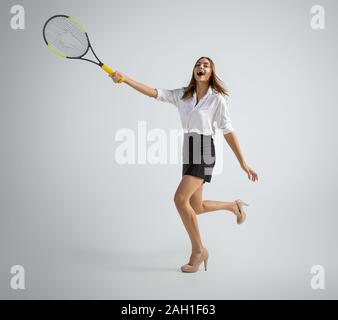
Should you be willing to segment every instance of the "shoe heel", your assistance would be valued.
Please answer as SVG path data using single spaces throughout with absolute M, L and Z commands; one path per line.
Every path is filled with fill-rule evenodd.
M 238 199 L 234 201 L 237 202 L 243 205 L 248 206 L 249 206 L 249 204 L 240 199 Z
M 204 261 L 204 265 L 205 271 L 207 271 L 207 267 L 208 259 L 207 257 Z
M 245 201 L 239 200 L 240 203 L 244 206 L 249 206 L 249 204 L 244 202 Z

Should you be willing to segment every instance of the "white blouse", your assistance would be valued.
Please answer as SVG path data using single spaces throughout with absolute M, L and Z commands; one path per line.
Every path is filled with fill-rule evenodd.
M 183 100 L 181 98 L 184 92 L 184 87 L 170 90 L 168 89 L 157 89 L 157 96 L 154 98 L 160 101 L 171 103 L 177 107 L 179 112 L 182 125 L 184 132 L 196 132 L 200 134 L 215 136 L 215 130 L 222 130 L 223 134 L 226 134 L 234 131 L 231 122 L 228 106 L 228 97 L 220 94 L 210 86 L 209 87 L 207 93 L 199 101 L 196 106 L 197 99 L 195 90 L 193 94 L 193 97 Z

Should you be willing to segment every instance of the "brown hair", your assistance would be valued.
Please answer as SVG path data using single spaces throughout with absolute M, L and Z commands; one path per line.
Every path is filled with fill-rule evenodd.
M 211 70 L 211 75 L 209 79 L 209 85 L 219 93 L 223 95 L 225 95 L 229 96 L 229 92 L 228 91 L 223 84 L 223 82 L 217 77 L 214 63 L 211 58 L 207 57 L 200 57 L 196 62 L 193 69 L 192 76 L 192 77 L 188 86 L 189 87 L 185 87 L 183 97 L 182 95 L 181 99 L 187 99 L 193 96 L 193 94 L 196 88 L 196 82 L 194 74 L 194 68 L 198 61 L 204 58 L 208 60 L 210 62 Z

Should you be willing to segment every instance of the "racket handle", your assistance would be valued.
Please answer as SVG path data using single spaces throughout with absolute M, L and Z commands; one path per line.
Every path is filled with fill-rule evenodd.
M 116 71 L 114 71 L 107 66 L 107 65 L 104 64 L 100 67 L 110 75 L 111 75 Z M 120 83 L 124 82 L 124 78 L 123 78 L 119 81 L 117 82 Z
M 115 72 L 106 65 L 104 64 L 100 67 L 110 75 L 114 73 Z

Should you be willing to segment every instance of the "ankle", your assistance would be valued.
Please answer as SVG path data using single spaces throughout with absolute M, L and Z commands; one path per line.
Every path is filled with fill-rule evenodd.
M 192 255 L 197 255 L 202 253 L 204 248 L 205 247 L 199 247 L 201 248 L 196 248 L 192 249 Z
M 238 207 L 235 201 L 233 202 L 232 203 L 231 210 L 237 217 L 238 213 Z

